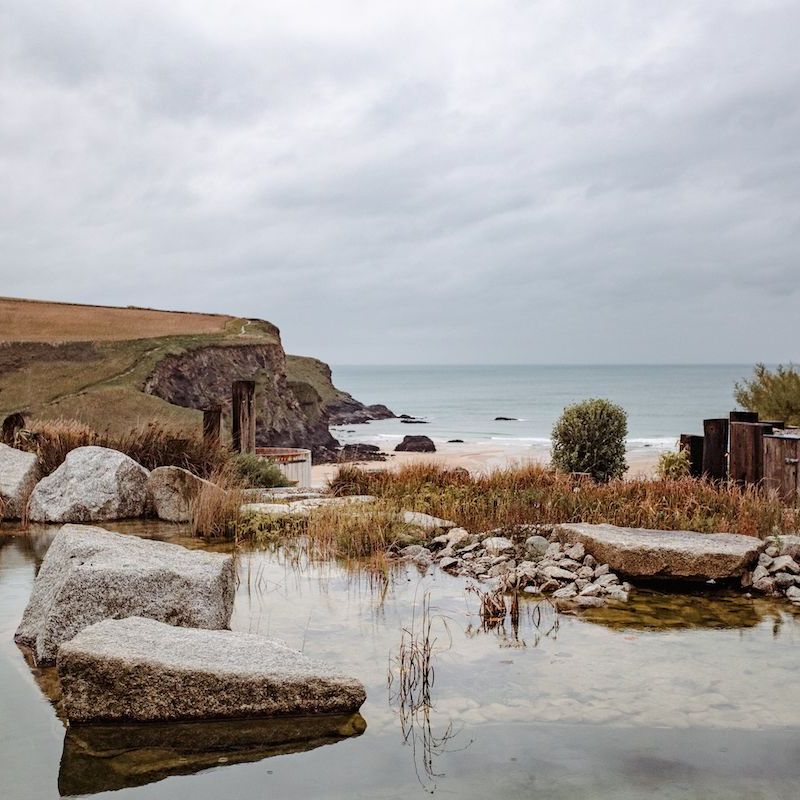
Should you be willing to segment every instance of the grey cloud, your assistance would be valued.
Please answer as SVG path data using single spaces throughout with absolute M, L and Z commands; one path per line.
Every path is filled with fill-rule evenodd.
M 412 3 L 242 3 L 226 13 L 218 3 L 119 2 L 109 5 L 8 0 L 0 11 L 0 294 L 210 310 L 267 317 L 281 327 L 288 350 L 315 354 L 334 362 L 511 361 L 744 361 L 798 358 L 796 330 L 800 233 L 800 71 L 794 39 L 800 12 L 796 3 L 701 0 L 654 5 L 622 0 L 600 4 L 440 2 L 420 13 Z M 731 309 L 747 309 L 746 325 Z

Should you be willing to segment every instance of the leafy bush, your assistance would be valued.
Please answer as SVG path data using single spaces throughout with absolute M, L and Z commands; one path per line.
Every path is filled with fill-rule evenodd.
M 553 428 L 552 463 L 557 469 L 567 472 L 588 472 L 596 481 L 605 482 L 623 475 L 627 468 L 625 457 L 625 441 L 627 434 L 627 414 L 621 407 L 605 399 L 590 399 L 567 407 Z
M 760 363 L 755 366 L 752 378 L 736 384 L 734 395 L 737 402 L 745 409 L 757 412 L 762 419 L 771 420 L 781 420 L 791 425 L 800 425 L 800 372 L 791 364 L 787 366 L 779 365 L 773 373 L 764 364 Z
M 667 480 L 678 480 L 690 476 L 690 463 L 688 450 L 680 450 L 678 451 L 670 451 L 662 453 L 657 464 L 657 471 L 659 478 Z
M 253 488 L 270 488 L 291 486 L 291 483 L 276 464 L 251 453 L 243 453 L 233 457 L 233 462 L 238 473 L 242 480 Z

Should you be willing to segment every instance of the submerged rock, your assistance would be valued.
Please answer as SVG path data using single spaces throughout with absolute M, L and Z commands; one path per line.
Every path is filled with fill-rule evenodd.
M 101 620 L 135 615 L 151 617 L 175 625 L 204 628 L 228 628 L 236 586 L 233 558 L 227 555 L 188 550 L 180 546 L 111 532 L 97 527 L 64 525 L 54 539 L 36 577 L 29 602 L 15 636 L 16 642 L 32 648 L 39 664 L 53 663 L 60 644 L 71 639 L 84 628 Z
M 35 485 L 39 472 L 38 459 L 35 454 L 22 451 L 0 443 L 0 519 L 19 519 L 23 514 L 24 506 L 29 494 Z
M 57 786 L 61 796 L 85 795 L 147 785 L 173 776 L 194 774 L 209 769 L 217 769 L 276 756 L 305 752 L 363 734 L 367 727 L 362 715 L 356 714 L 326 715 L 235 720 L 196 721 L 145 724 L 116 722 L 69 726 L 66 732 Z
M 157 467 L 151 471 L 147 479 L 147 491 L 152 508 L 158 518 L 170 522 L 188 522 L 191 518 L 191 506 L 204 484 L 211 485 L 208 481 L 202 479 L 187 470 L 174 466 Z
M 356 712 L 367 696 L 361 682 L 338 673 L 330 666 L 314 661 L 277 641 L 246 633 L 179 628 L 139 616 L 120 620 L 108 619 L 84 629 L 59 649 L 58 672 L 62 688 L 64 709 L 70 722 L 109 721 L 148 721 L 250 717 Z
M 109 448 L 88 446 L 74 449 L 68 453 L 63 464 L 37 484 L 30 495 L 28 515 L 32 522 L 81 522 L 104 521 L 144 516 L 147 506 L 147 470 L 125 454 Z
M 580 542 L 601 564 L 609 564 L 611 569 L 630 576 L 653 578 L 657 577 L 699 580 L 720 579 L 740 576 L 755 562 L 765 546 L 764 542 L 754 537 L 727 533 L 707 534 L 683 531 L 667 531 L 625 528 L 608 525 L 578 524 L 566 524 L 558 527 L 556 533 L 560 540 L 573 544 Z

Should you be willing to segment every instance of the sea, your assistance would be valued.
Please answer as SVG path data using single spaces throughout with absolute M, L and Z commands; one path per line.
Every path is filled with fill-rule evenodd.
M 675 448 L 680 433 L 702 433 L 704 418 L 723 417 L 737 407 L 734 398 L 734 384 L 752 375 L 752 365 L 715 364 L 711 365 L 446 365 L 341 365 L 332 367 L 334 384 L 366 404 L 383 403 L 397 414 L 405 413 L 424 420 L 427 424 L 413 425 L 394 419 L 337 427 L 332 432 L 342 443 L 363 442 L 378 444 L 388 449 L 406 434 L 427 434 L 439 445 L 461 438 L 466 444 L 516 448 L 526 445 L 534 449 L 549 450 L 552 426 L 567 405 L 589 398 L 606 398 L 622 406 L 628 414 L 628 451 L 652 448 L 663 451 Z M 515 418 L 509 421 L 499 421 L 496 417 Z

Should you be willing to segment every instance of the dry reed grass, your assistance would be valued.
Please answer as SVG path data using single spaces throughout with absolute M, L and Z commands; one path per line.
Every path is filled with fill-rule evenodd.
M 763 537 L 797 530 L 800 525 L 800 509 L 785 507 L 775 494 L 754 486 L 742 487 L 732 483 L 713 483 L 691 478 L 618 480 L 603 484 L 583 480 L 536 465 L 506 468 L 478 476 L 429 464 L 412 464 L 395 471 L 370 471 L 351 466 L 343 466 L 330 483 L 334 494 L 371 494 L 402 507 L 410 508 L 455 521 L 459 525 L 476 532 L 520 524 L 552 524 L 578 521 L 667 530 L 726 531 Z
M 49 474 L 62 464 L 69 452 L 78 447 L 94 445 L 115 449 L 125 453 L 149 470 L 161 466 L 180 466 L 202 477 L 208 477 L 222 466 L 230 456 L 229 452 L 221 448 L 210 448 L 200 438 L 177 433 L 154 421 L 138 427 L 121 436 L 113 436 L 108 433 L 101 433 L 89 426 L 76 420 L 60 418 L 52 420 L 36 420 L 31 422 L 28 428 L 17 437 L 17 447 L 37 454 L 43 475 Z
M 235 465 L 227 464 L 214 471 L 209 477 L 193 500 L 190 507 L 192 535 L 210 538 L 238 538 L 243 522 L 242 505 L 245 501 L 245 491 Z

